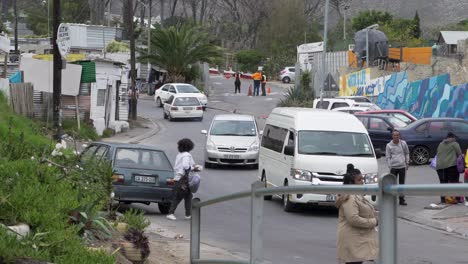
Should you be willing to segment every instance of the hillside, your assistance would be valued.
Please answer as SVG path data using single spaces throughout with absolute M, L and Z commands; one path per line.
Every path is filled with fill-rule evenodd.
M 360 11 L 369 9 L 384 10 L 389 12 L 395 16 L 399 16 L 407 18 L 413 18 L 416 11 L 418 11 L 423 29 L 427 30 L 432 28 L 436 28 L 445 25 L 458 22 L 461 20 L 468 19 L 468 0 L 352 0 L 350 11 L 353 16 Z

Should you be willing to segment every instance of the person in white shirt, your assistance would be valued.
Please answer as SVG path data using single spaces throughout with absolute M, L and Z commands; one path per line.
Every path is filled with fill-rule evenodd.
M 189 152 L 194 149 L 194 144 L 189 138 L 185 138 L 178 141 L 178 149 L 179 153 L 176 157 L 174 168 L 174 177 L 175 185 L 173 191 L 173 197 L 169 211 L 169 213 L 166 217 L 171 220 L 176 220 L 174 213 L 179 203 L 184 199 L 185 207 L 185 218 L 190 220 L 191 216 L 191 209 L 192 193 L 189 187 L 189 179 L 188 175 L 192 172 L 197 172 L 201 170 L 200 166 L 195 164 L 192 156 Z

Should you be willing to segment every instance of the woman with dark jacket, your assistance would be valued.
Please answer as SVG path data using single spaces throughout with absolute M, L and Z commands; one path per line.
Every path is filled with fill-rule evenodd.
M 446 138 L 439 145 L 437 149 L 436 170 L 441 184 L 450 183 L 459 183 L 459 174 L 457 167 L 457 158 L 462 154 L 460 146 L 456 141 L 456 135 L 449 131 Z M 441 203 L 445 203 L 446 201 L 444 196 L 441 196 Z M 460 201 L 460 197 L 457 197 L 457 200 Z
M 234 76 L 235 76 L 235 83 L 234 81 L 235 89 L 235 95 L 238 91 L 240 93 L 241 82 L 240 79 L 240 73 L 238 72 L 236 72 Z
M 339 216 L 337 240 L 337 252 L 339 263 L 354 264 L 361 264 L 365 261 L 375 260 L 378 256 L 378 236 L 375 228 L 378 224 L 377 214 L 372 204 L 363 195 L 339 195 L 335 205 L 339 208 Z M 353 164 L 348 164 L 347 172 L 344 178 L 343 184 L 356 184 L 360 185 L 364 184 L 364 180 L 360 171 L 354 168 Z

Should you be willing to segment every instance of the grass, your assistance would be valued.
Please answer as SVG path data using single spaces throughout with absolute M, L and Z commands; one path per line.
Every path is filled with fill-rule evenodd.
M 62 127 L 65 133 L 74 137 L 77 139 L 80 139 L 96 141 L 96 140 L 100 139 L 92 125 L 82 122 L 80 124 L 80 130 L 78 130 L 76 119 L 64 119 L 62 122 Z

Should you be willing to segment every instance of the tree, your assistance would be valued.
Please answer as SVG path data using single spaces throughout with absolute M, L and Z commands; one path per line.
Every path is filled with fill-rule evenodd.
M 392 15 L 390 13 L 381 11 L 372 10 L 369 10 L 365 11 L 361 11 L 357 16 L 352 19 L 352 27 L 354 31 L 358 31 L 363 29 L 374 24 L 379 24 L 380 26 L 385 25 L 392 21 L 393 19 Z
M 37 35 L 46 35 L 52 32 L 47 32 L 48 28 L 52 31 L 52 26 L 48 26 L 48 15 L 52 13 L 52 1 L 34 1 L 24 0 L 18 4 L 26 15 L 26 21 L 27 27 L 33 31 Z M 86 23 L 90 17 L 90 10 L 88 0 L 61 0 L 62 14 L 62 23 Z
M 145 54 L 139 57 L 139 60 L 143 62 L 149 62 L 162 68 L 167 70 L 169 82 L 180 82 L 185 80 L 185 75 L 193 65 L 199 62 L 210 62 L 217 58 L 221 57 L 221 49 L 210 43 L 208 34 L 195 27 L 185 25 L 179 28 L 173 26 L 168 28 L 159 28 L 153 29 L 151 43 L 151 54 Z
M 247 71 L 254 72 L 261 64 L 261 63 L 265 58 L 265 56 L 261 51 L 257 50 L 242 50 L 238 52 L 237 52 L 235 56 L 238 64 L 239 64 L 239 70 L 243 71 Z
M 423 41 L 419 39 L 414 37 L 415 27 L 414 21 L 409 19 L 398 18 L 393 20 L 387 24 L 381 27 L 381 29 L 386 35 L 389 40 L 389 43 L 398 46 L 420 46 Z
M 421 36 L 420 18 L 419 17 L 418 11 L 417 10 L 413 19 L 413 30 L 412 34 L 414 38 L 420 38 Z

